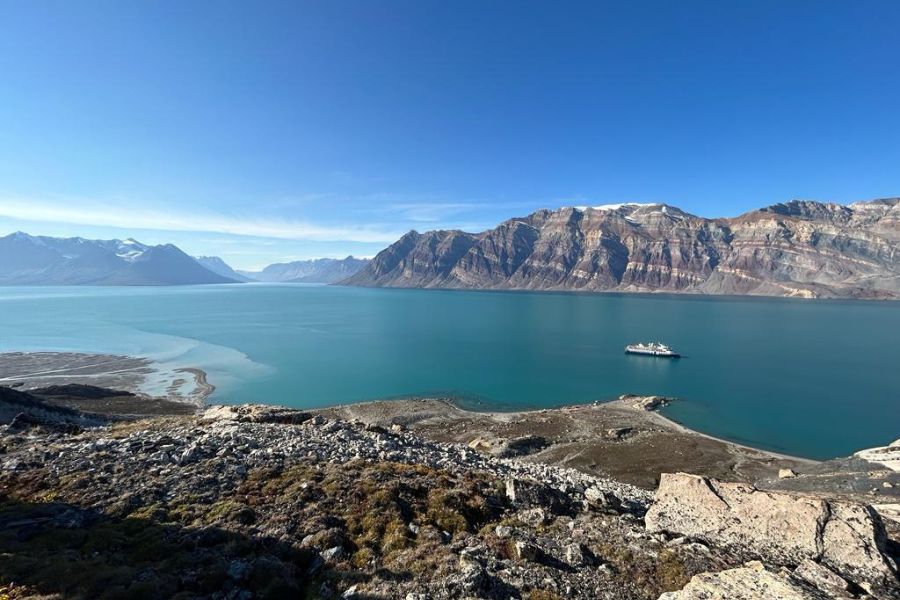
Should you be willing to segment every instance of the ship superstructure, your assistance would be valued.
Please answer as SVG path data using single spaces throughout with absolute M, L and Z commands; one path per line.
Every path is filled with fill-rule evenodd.
M 649 343 L 639 343 L 626 346 L 625 351 L 627 353 L 669 358 L 676 358 L 680 357 L 679 353 L 670 347 L 664 344 L 655 342 Z

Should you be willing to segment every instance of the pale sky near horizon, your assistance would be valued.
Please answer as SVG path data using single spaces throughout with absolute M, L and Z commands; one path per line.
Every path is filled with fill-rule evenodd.
M 32 234 L 96 238 L 133 237 L 147 243 L 173 242 L 192 254 L 214 254 L 240 269 L 311 257 L 371 256 L 410 229 L 459 228 L 477 231 L 539 208 L 629 202 L 665 202 L 704 216 L 730 216 L 792 198 L 847 202 L 900 195 L 900 50 L 896 42 L 900 1 L 824 2 L 810 0 L 581 2 L 451 0 L 218 1 L 0 0 L 0 236 L 19 229 Z

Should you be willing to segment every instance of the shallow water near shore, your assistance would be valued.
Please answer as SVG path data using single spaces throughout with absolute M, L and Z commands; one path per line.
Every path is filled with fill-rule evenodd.
M 159 288 L 71 287 L 0 288 L 0 351 L 82 351 L 145 356 L 167 368 L 196 367 L 206 370 L 216 390 L 210 402 L 266 402 L 302 408 L 400 396 L 429 395 L 459 396 L 464 406 L 485 410 L 510 410 L 547 407 L 609 399 L 624 393 L 672 395 L 682 399 L 665 410 L 667 416 L 703 432 L 766 449 L 814 458 L 827 458 L 886 443 L 900 436 L 900 303 L 684 296 L 364 289 L 324 286 L 250 284 Z M 677 360 L 624 355 L 623 347 L 630 342 L 658 340 L 672 345 L 685 355 Z

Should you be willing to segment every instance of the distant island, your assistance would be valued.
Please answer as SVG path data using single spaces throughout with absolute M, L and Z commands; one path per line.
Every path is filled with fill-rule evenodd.
M 341 283 L 348 285 L 386 287 L 550 290 L 742 294 L 777 296 L 900 299 L 900 198 L 841 205 L 807 201 L 793 201 L 752 211 L 734 218 L 702 218 L 665 204 L 626 204 L 541 210 L 525 217 L 511 219 L 490 230 L 474 234 L 456 230 L 419 233 L 413 230 L 376 256 L 364 269 Z

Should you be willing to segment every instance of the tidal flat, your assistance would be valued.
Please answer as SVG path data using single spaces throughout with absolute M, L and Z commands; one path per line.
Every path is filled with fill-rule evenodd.
M 165 369 L 148 358 L 102 354 L 67 352 L 0 352 L 0 385 L 28 391 L 42 390 L 54 398 L 54 402 L 90 412 L 110 413 L 147 414 L 185 413 L 202 406 L 215 388 L 207 380 L 206 374 L 202 369 L 190 368 Z M 127 393 L 118 395 L 82 393 L 76 386 L 88 386 Z M 158 390 L 164 390 L 163 394 L 153 393 Z

